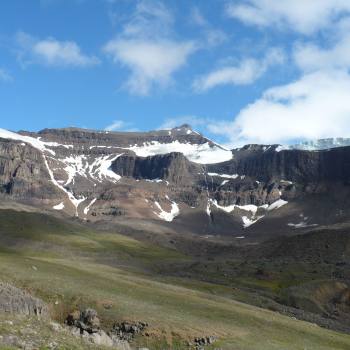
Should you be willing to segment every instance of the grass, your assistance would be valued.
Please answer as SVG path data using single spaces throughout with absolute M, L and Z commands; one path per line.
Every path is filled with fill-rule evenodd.
M 149 323 L 150 338 L 140 337 L 136 342 L 151 349 L 184 349 L 184 342 L 198 336 L 216 335 L 219 339 L 214 348 L 243 350 L 304 349 L 350 349 L 350 336 L 322 329 L 315 325 L 289 318 L 270 311 L 247 305 L 233 300 L 228 288 L 186 279 L 163 277 L 155 274 L 158 265 L 189 261 L 191 258 L 173 250 L 150 245 L 121 235 L 93 231 L 78 224 L 70 224 L 41 214 L 0 211 L 0 280 L 7 281 L 24 288 L 48 302 L 55 318 L 60 321 L 73 309 L 87 306 L 96 308 L 107 328 L 115 321 L 126 320 L 145 321 Z
M 106 348 L 98 347 L 88 343 L 78 338 L 73 337 L 68 330 L 62 327 L 59 331 L 53 332 L 53 329 L 47 321 L 34 318 L 16 316 L 11 318 L 11 324 L 5 316 L 0 314 L 0 334 L 4 334 L 11 335 L 12 337 L 16 337 L 22 342 L 31 344 L 31 348 L 43 350 L 50 350 L 54 348 L 58 350 L 107 350 Z M 18 349 L 18 346 L 0 345 L 0 350 L 13 350 Z M 54 343 L 59 344 L 59 347 L 50 347 L 49 345 Z

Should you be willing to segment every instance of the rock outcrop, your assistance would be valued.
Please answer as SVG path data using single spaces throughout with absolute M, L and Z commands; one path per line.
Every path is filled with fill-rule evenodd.
M 11 314 L 32 316 L 43 317 L 48 317 L 49 313 L 48 308 L 45 303 L 41 300 L 32 296 L 28 293 L 9 284 L 0 282 L 0 312 L 10 313 Z
M 71 329 L 72 334 L 94 344 L 108 347 L 112 347 L 119 350 L 130 350 L 130 346 L 127 340 L 131 339 L 122 338 L 118 336 L 112 331 L 108 333 L 101 328 L 100 324 L 100 320 L 97 313 L 94 309 L 86 309 L 82 311 L 75 311 L 71 313 L 67 316 L 66 323 Z
M 114 324 L 112 329 L 109 333 L 114 337 L 116 337 L 121 340 L 131 341 L 137 335 L 142 333 L 148 326 L 148 324 L 144 322 L 129 322 L 125 321 L 123 322 Z

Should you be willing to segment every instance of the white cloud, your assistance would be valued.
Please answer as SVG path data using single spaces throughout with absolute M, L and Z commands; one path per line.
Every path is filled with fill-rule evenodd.
M 152 89 L 156 86 L 164 88 L 169 85 L 172 81 L 173 74 L 186 64 L 188 58 L 196 49 L 196 45 L 191 41 L 180 41 L 172 39 L 172 28 L 174 20 L 172 15 L 162 3 L 151 1 L 140 1 L 136 7 L 135 12 L 130 20 L 124 25 L 123 32 L 114 39 L 107 42 L 103 49 L 105 53 L 111 56 L 114 62 L 126 67 L 130 70 L 130 75 L 125 85 L 126 88 L 132 93 L 140 95 L 148 95 Z
M 171 81 L 172 74 L 185 64 L 189 55 L 195 50 L 195 45 L 191 42 L 155 41 L 135 40 L 129 40 L 117 39 L 108 42 L 104 48 L 104 51 L 112 56 L 114 62 L 118 62 L 127 67 L 131 70 L 131 74 L 126 84 L 126 86 L 130 92 L 141 95 L 147 95 L 155 84 L 162 87 L 167 86 Z
M 13 81 L 13 77 L 4 69 L 1 69 L 0 67 L 0 81 L 7 82 Z
M 124 129 L 130 125 L 130 124 L 125 122 L 122 120 L 114 120 L 111 124 L 105 127 L 106 132 L 107 131 L 111 131 L 120 130 Z
M 293 56 L 295 65 L 300 69 L 302 75 L 293 82 L 268 89 L 259 99 L 243 108 L 232 121 L 218 121 L 214 123 L 208 123 L 207 128 L 211 133 L 225 137 L 230 147 L 239 146 L 249 143 L 272 144 L 279 143 L 284 144 L 293 143 L 298 140 L 315 139 L 333 137 L 350 137 L 350 78 L 350 37 L 349 33 L 350 23 L 348 16 L 334 22 L 332 28 L 328 28 L 325 33 L 328 40 L 323 40 L 322 45 L 315 41 L 311 42 L 300 42 L 294 45 Z M 297 23 L 296 19 L 290 13 L 289 24 L 294 25 L 297 30 L 307 32 L 319 29 L 321 21 L 317 26 L 314 22 Z M 262 0 L 259 5 L 270 4 L 274 2 Z M 281 1 L 280 6 L 294 6 L 293 1 L 287 5 Z M 276 19 L 276 13 L 274 18 L 271 12 L 270 18 Z M 342 2 L 340 1 L 336 4 L 340 6 Z M 321 1 L 321 7 L 326 4 Z
M 95 65 L 99 63 L 99 60 L 94 56 L 88 56 L 82 53 L 80 48 L 74 41 L 59 41 L 53 38 L 49 38 L 40 40 L 26 33 L 21 32 L 16 35 L 17 44 L 19 45 L 19 53 L 18 57 L 21 63 L 24 65 L 36 63 L 52 66 L 64 66 L 85 67 Z
M 332 137 L 350 137 L 350 75 L 346 72 L 338 70 L 316 72 L 306 75 L 293 83 L 272 88 L 266 91 L 261 98 L 241 110 L 233 122 L 221 122 L 217 126 L 212 125 L 208 128 L 214 133 L 225 135 L 229 140 L 231 145 L 240 145 L 250 143 L 261 143 L 265 144 L 280 143 L 290 143 L 297 139 L 314 139 Z
M 330 26 L 335 19 L 339 16 L 350 12 L 350 0 L 298 0 L 294 1 L 286 0 L 244 0 L 237 3 L 236 1 L 229 4 L 226 9 L 227 14 L 231 17 L 238 19 L 244 23 L 250 25 L 254 25 L 262 27 L 274 26 L 285 27 L 304 34 L 311 34 L 317 31 Z
M 283 51 L 276 49 L 271 49 L 262 60 L 252 59 L 243 59 L 238 66 L 228 66 L 215 70 L 204 76 L 197 78 L 194 82 L 193 86 L 195 90 L 199 92 L 208 90 L 217 86 L 230 84 L 237 85 L 247 85 L 253 83 L 263 75 L 272 65 L 281 64 L 285 61 L 285 57 Z
M 297 44 L 294 50 L 294 58 L 297 65 L 304 71 L 313 71 L 333 68 L 346 69 L 350 68 L 350 38 L 349 31 L 342 33 L 340 38 L 334 40 L 335 44 L 328 48 L 322 48 L 312 43 Z
M 151 39 L 155 37 L 161 36 L 170 35 L 172 31 L 172 26 L 174 22 L 173 16 L 163 3 L 157 1 L 147 0 L 142 0 L 137 2 L 135 10 L 130 20 L 124 25 L 123 34 L 125 36 Z
M 204 36 L 204 40 L 205 42 L 203 46 L 206 48 L 210 48 L 221 44 L 227 41 L 228 37 L 225 32 L 219 29 L 213 27 L 210 22 L 206 19 L 198 7 L 194 7 L 191 12 L 190 17 L 190 23 L 195 25 L 199 27 L 202 31 Z

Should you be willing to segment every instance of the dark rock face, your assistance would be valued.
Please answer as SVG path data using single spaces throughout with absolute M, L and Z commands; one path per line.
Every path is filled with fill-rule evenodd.
M 319 151 L 283 150 L 279 152 L 276 151 L 276 146 L 264 146 L 250 145 L 234 151 L 234 160 L 217 165 L 209 165 L 207 169 L 219 170 L 223 172 L 243 174 L 264 182 L 270 182 L 277 179 L 281 179 L 302 184 L 325 182 L 342 182 L 347 185 L 349 184 L 350 168 L 350 148 L 348 147 Z
M 197 177 L 198 172 L 202 169 L 197 164 L 191 163 L 182 153 L 170 153 L 163 155 L 158 155 L 144 158 L 133 155 L 124 155 L 116 159 L 112 164 L 112 170 L 122 176 L 131 177 L 135 179 L 161 179 L 177 184 L 185 184 L 192 183 Z
M 57 198 L 57 191 L 48 181 L 48 173 L 41 153 L 33 147 L 23 147 L 18 143 L 0 139 L 0 193 L 9 195 L 14 198 L 21 199 L 28 199 Z

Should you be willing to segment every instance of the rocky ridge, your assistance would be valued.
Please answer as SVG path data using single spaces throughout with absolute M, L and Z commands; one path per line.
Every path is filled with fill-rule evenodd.
M 36 133 L 23 132 L 15 133 L 0 129 L 0 193 L 2 197 L 76 216 L 84 220 L 97 221 L 116 220 L 126 218 L 172 222 L 176 217 L 184 225 L 195 216 L 203 217 L 208 233 L 215 233 L 217 225 L 236 225 L 247 228 L 269 217 L 270 213 L 294 201 L 300 200 L 306 196 L 331 193 L 341 188 L 342 193 L 348 193 L 350 169 L 350 148 L 343 147 L 317 152 L 291 149 L 285 150 L 276 145 L 250 145 L 230 151 L 216 144 L 184 125 L 178 128 L 142 133 L 108 132 L 73 128 L 61 129 L 46 129 Z

